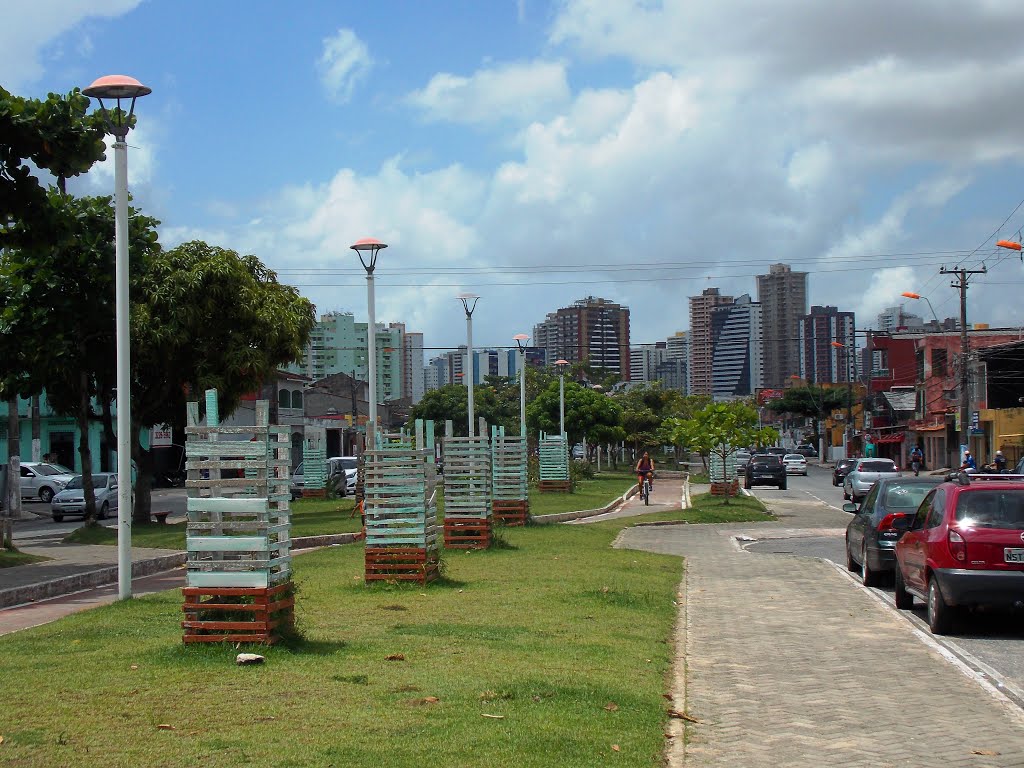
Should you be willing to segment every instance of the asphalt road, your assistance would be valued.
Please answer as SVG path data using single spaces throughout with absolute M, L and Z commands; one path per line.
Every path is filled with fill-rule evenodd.
M 942 646 L 1004 690 L 1024 707 L 1024 612 L 977 611 L 967 614 L 960 622 L 952 636 L 934 638 Z M 808 477 L 790 476 L 787 492 L 771 488 L 755 488 L 754 495 L 785 510 L 786 501 L 805 501 L 815 499 L 841 510 L 843 501 L 841 488 L 831 486 L 831 472 L 811 466 Z M 746 547 L 750 552 L 821 558 L 837 564 L 845 571 L 845 542 L 843 537 L 823 535 L 769 540 L 750 543 Z M 923 604 L 919 600 L 913 610 L 897 612 L 930 637 Z M 868 590 L 895 611 L 891 585 Z M 852 579 L 848 588 L 867 589 Z
M 62 537 L 83 525 L 83 519 L 74 517 L 66 519 L 60 523 L 55 523 L 50 516 L 50 504 L 22 500 L 22 504 L 24 520 L 14 521 L 14 541 L 29 539 Z M 154 489 L 152 496 L 152 508 L 156 511 L 168 511 L 172 513 L 171 522 L 177 517 L 185 514 L 186 494 L 185 489 Z M 100 525 L 117 526 L 116 516 L 104 521 L 99 521 Z

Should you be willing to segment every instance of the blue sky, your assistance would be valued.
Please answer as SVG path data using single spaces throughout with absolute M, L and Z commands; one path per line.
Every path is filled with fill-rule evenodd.
M 138 106 L 138 129 L 130 138 L 130 185 L 140 207 L 161 220 L 165 246 L 196 238 L 258 256 L 327 311 L 343 309 L 365 318 L 365 286 L 349 244 L 368 235 L 387 241 L 378 279 L 378 318 L 424 330 L 426 346 L 454 346 L 464 337 L 459 291 L 481 293 L 474 337 L 483 345 L 503 345 L 558 307 L 593 293 L 631 306 L 634 342 L 650 342 L 688 327 L 687 297 L 713 285 L 735 295 L 756 290 L 753 276 L 779 260 L 810 272 L 811 301 L 855 311 L 861 328 L 908 289 L 929 295 L 940 316 L 957 312 L 957 299 L 938 266 L 987 262 L 994 270 L 970 289 L 970 321 L 1024 326 L 1018 291 L 1024 280 L 1020 261 L 993 251 L 989 235 L 1013 238 L 1024 224 L 1024 207 L 1000 226 L 1022 199 L 1024 55 L 1016 35 L 1024 22 L 1024 4 L 1010 0 L 823 3 L 813 0 L 678 2 L 651 0 L 534 0 L 474 2 L 141 2 L 137 0 L 7 0 L 0 84 L 21 96 L 65 92 L 109 72 L 131 74 L 154 89 Z M 76 184 L 79 192 L 110 194 L 112 173 L 104 166 Z

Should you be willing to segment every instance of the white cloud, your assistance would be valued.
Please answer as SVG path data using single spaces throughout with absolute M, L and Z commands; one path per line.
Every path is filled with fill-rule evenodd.
M 15 93 L 36 81 L 43 73 L 43 52 L 46 46 L 77 26 L 84 20 L 92 18 L 112 18 L 129 12 L 139 5 L 142 0 L 94 0 L 85 4 L 78 0 L 49 0 L 45 2 L 19 3 L 5 3 L 2 10 L 2 18 L 5 29 L 3 44 L 0 48 L 0 72 L 4 73 L 3 87 Z M 78 45 L 90 46 L 85 37 Z
M 570 92 L 564 64 L 550 61 L 533 61 L 479 70 L 469 77 L 445 73 L 436 74 L 424 88 L 409 95 L 407 101 L 422 112 L 427 119 L 464 123 L 485 123 L 498 122 L 511 118 L 521 122 L 539 119 L 553 113 L 554 109 L 570 102 Z
M 350 100 L 356 86 L 368 75 L 373 63 L 367 47 L 351 29 L 341 28 L 331 37 L 325 39 L 318 65 L 321 81 L 331 97 L 341 102 L 346 102 Z

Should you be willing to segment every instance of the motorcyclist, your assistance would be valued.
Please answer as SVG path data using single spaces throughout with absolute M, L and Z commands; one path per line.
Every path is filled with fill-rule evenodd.
M 1007 469 L 1007 461 L 1001 450 L 997 450 L 994 457 L 993 462 L 996 473 L 1001 474 L 1006 473 Z
M 977 463 L 969 450 L 965 450 L 962 464 L 959 470 L 975 472 L 977 471 Z

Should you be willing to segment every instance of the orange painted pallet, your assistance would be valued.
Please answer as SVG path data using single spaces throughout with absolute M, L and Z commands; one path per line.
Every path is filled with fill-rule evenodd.
M 457 549 L 487 549 L 491 543 L 491 520 L 476 518 L 459 518 L 445 517 L 444 522 L 444 544 L 446 548 Z
M 507 526 L 520 526 L 525 525 L 529 517 L 528 501 L 524 499 L 522 500 L 501 500 L 495 499 L 492 503 L 493 517 L 495 520 Z
M 567 480 L 541 480 L 539 483 L 539 491 L 543 493 L 546 492 L 560 492 L 567 493 L 571 492 L 571 481 Z
M 439 577 L 439 564 L 435 553 L 428 554 L 427 549 L 415 547 L 375 547 L 365 549 L 365 581 L 415 581 L 424 585 Z
M 182 607 L 186 619 L 182 622 L 184 643 L 245 642 L 272 644 L 280 639 L 278 628 L 290 628 L 294 623 L 294 590 L 290 581 L 270 588 L 242 588 L 188 587 L 181 589 L 185 601 Z

